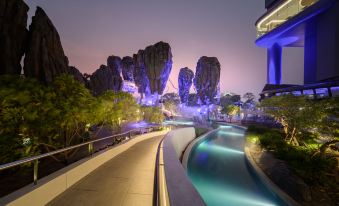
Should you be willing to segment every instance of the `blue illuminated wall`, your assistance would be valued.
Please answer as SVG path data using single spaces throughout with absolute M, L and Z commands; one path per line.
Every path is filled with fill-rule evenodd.
M 281 68 L 282 70 L 282 48 L 279 44 L 275 43 L 267 50 L 267 74 L 267 83 L 270 84 L 281 84 L 281 79 L 282 73 Z
M 282 84 L 282 47 L 304 47 L 304 84 L 313 84 L 325 80 L 339 77 L 339 0 L 321 0 L 316 4 L 307 9 L 298 15 L 290 19 L 286 22 L 275 29 L 257 39 L 256 44 L 261 47 L 267 48 L 267 84 Z

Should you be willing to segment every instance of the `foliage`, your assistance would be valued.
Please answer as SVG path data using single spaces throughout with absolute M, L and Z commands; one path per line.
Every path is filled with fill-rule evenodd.
M 224 106 L 221 111 L 222 114 L 226 114 L 228 116 L 230 123 L 232 120 L 232 119 L 234 116 L 239 114 L 240 110 L 240 108 L 238 106 L 234 105 L 226 105 L 228 106 Z
M 240 102 L 241 98 L 240 99 L 240 95 L 232 94 L 234 95 L 228 94 L 225 95 L 220 97 L 220 101 L 219 105 L 223 107 L 230 105 L 234 105 L 236 102 Z
M 58 124 L 59 132 L 59 136 L 63 137 L 64 140 L 61 145 L 57 145 L 58 141 L 53 144 L 52 148 L 57 149 L 54 147 L 67 147 L 75 144 L 81 142 L 81 137 L 84 131 L 87 124 L 91 125 L 95 123 L 95 118 L 92 117 L 97 113 L 93 109 L 95 104 L 95 100 L 87 89 L 80 83 L 70 76 L 66 75 L 61 75 L 53 82 L 52 87 L 55 94 L 55 97 L 53 101 L 54 108 L 59 111 L 59 118 L 54 118 L 54 122 Z
M 261 102 L 260 106 L 264 109 L 265 113 L 271 116 L 284 127 L 285 136 L 285 140 L 294 145 L 300 145 L 300 143 L 306 144 L 302 137 L 303 132 L 317 127 L 327 116 L 326 112 L 324 110 L 324 105 L 321 103 L 316 103 L 302 96 L 300 97 L 295 96 L 291 95 L 284 95 L 282 96 L 276 96 L 269 98 L 265 99 Z
M 178 107 L 180 103 L 180 98 L 178 94 L 174 93 L 168 93 L 162 96 L 162 101 L 165 108 L 167 110 L 173 113 L 177 113 L 178 111 Z
M 318 154 L 314 155 L 319 148 L 321 144 L 314 144 L 306 146 L 296 146 L 288 144 L 284 140 L 284 133 L 276 129 L 272 129 L 260 127 L 252 126 L 247 129 L 247 136 L 249 141 L 258 143 L 264 148 L 269 151 L 273 152 L 276 157 L 287 162 L 293 171 L 305 180 L 309 184 L 313 185 L 315 184 L 335 186 L 332 179 L 328 174 L 332 174 L 336 169 L 337 161 L 331 156 L 322 156 Z
M 245 103 L 249 103 L 254 102 L 255 98 L 255 95 L 253 93 L 249 92 L 245 93 L 243 96 L 243 98 L 246 99 Z
M 83 84 L 76 81 L 72 76 L 62 75 L 55 79 L 51 85 L 47 86 L 35 80 L 16 76 L 0 76 L 0 164 L 10 162 L 18 159 L 58 149 L 80 143 L 91 137 L 88 134 L 88 127 L 95 125 L 109 125 L 115 129 L 120 127 L 121 123 L 138 120 L 140 117 L 140 109 L 134 98 L 129 94 L 121 92 L 108 92 L 97 98 L 93 97 Z M 67 161 L 77 150 L 63 153 L 63 161 Z
M 59 115 L 59 111 L 55 110 L 53 106 L 53 101 L 55 94 L 48 88 L 46 88 L 37 81 L 30 79 L 24 79 L 20 77 L 2 76 L 0 78 L 0 163 L 10 162 L 22 157 L 40 153 L 38 148 L 40 140 L 39 137 L 45 137 L 53 139 L 55 137 L 49 135 L 54 132 L 55 132 L 53 127 L 49 127 L 48 125 L 53 123 L 52 120 Z
M 140 108 L 142 109 L 141 110 L 143 115 L 143 119 L 147 121 L 152 123 L 156 123 L 159 124 L 163 122 L 164 118 L 164 116 L 162 112 L 161 108 L 157 107 L 153 107 L 145 106 Z
M 101 124 L 110 126 L 111 128 L 120 130 L 122 123 L 126 122 L 135 121 L 139 120 L 140 114 L 140 108 L 139 106 L 131 94 L 123 92 L 106 91 L 105 93 L 98 97 L 98 106 L 97 110 L 96 117 Z

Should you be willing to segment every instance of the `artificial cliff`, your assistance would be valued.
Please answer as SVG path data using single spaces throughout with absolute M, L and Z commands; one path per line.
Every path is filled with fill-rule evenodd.
M 157 94 L 162 95 L 165 88 L 172 68 L 172 56 L 170 44 L 162 42 L 159 42 L 154 45 L 147 47 L 144 52 L 144 61 L 146 73 L 150 83 L 149 85 L 151 94 Z
M 1 0 L 0 3 L 0 61 L 0 75 L 3 74 L 20 75 L 22 68 L 20 63 L 21 59 L 24 54 L 25 50 L 25 45 L 27 37 L 28 31 L 26 28 L 28 15 L 27 14 L 29 7 L 21 0 Z
M 86 80 L 76 67 L 69 67 L 68 63 L 68 59 L 65 55 L 58 32 L 52 22 L 41 7 L 37 7 L 35 14 L 32 19 L 32 22 L 27 31 L 27 14 L 29 7 L 21 0 L 0 0 L 0 74 L 19 75 L 22 73 L 21 60 L 25 54 L 23 73 L 26 77 L 35 78 L 45 83 L 49 84 L 58 76 L 62 74 L 69 74 L 73 75 L 75 79 L 84 84 L 87 84 Z
M 134 73 L 133 75 L 135 68 L 134 61 L 132 57 L 126 56 L 127 57 L 123 57 L 122 62 L 122 71 L 123 79 L 127 81 L 134 81 Z
M 138 88 L 138 92 L 143 95 L 162 95 L 164 90 L 172 68 L 172 56 L 170 44 L 163 42 L 159 42 L 153 45 L 149 46 L 130 57 L 121 58 L 117 56 L 110 56 L 107 60 L 107 66 L 103 65 L 91 75 L 84 76 L 77 68 L 69 66 L 68 58 L 65 55 L 58 32 L 52 22 L 41 7 L 37 7 L 36 11 L 28 30 L 26 29 L 27 25 L 27 13 L 29 9 L 27 5 L 21 0 L 1 0 L 0 5 L 0 74 L 20 75 L 22 73 L 21 60 L 25 54 L 23 67 L 24 75 L 30 78 L 35 78 L 49 85 L 58 76 L 62 74 L 68 74 L 73 75 L 75 79 L 90 88 L 93 94 L 98 95 L 108 90 L 119 91 L 123 88 L 123 80 L 134 82 Z
M 179 74 L 178 78 L 179 94 L 181 102 L 181 103 L 186 104 L 188 103 L 189 96 L 189 92 L 193 82 L 194 75 L 193 71 L 186 67 L 185 68 L 181 68 Z
M 29 33 L 28 37 L 24 63 L 24 72 L 25 76 L 39 79 L 41 81 L 48 83 L 52 82 L 55 78 L 61 74 L 64 74 L 69 72 L 68 60 L 64 53 L 61 43 L 59 35 L 56 29 L 44 11 L 39 7 L 38 7 L 35 13 L 35 15 L 32 19 L 32 23 L 29 28 Z
M 197 94 L 202 104 L 206 105 L 207 104 L 211 104 L 215 103 L 215 98 L 219 91 L 220 71 L 220 64 L 217 58 L 215 57 L 208 57 L 204 56 L 199 59 L 199 60 L 197 64 L 195 77 L 194 80 L 194 84 L 197 91 Z

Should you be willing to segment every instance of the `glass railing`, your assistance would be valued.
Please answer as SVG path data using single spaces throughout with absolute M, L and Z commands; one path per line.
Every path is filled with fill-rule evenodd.
M 285 22 L 289 19 L 295 16 L 304 10 L 308 7 L 319 1 L 320 0 L 285 0 L 270 11 L 259 20 L 256 25 L 257 31 L 257 36 L 258 38 L 263 35 L 271 31 Z

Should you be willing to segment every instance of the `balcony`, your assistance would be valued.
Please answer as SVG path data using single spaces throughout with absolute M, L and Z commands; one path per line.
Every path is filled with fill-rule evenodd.
M 260 18 L 259 19 L 256 24 L 257 34 L 257 38 L 258 38 L 273 30 L 274 29 L 298 14 L 310 6 L 319 1 L 320 0 L 286 0 L 281 3 L 275 6 L 268 10 L 266 14 L 265 14 Z

